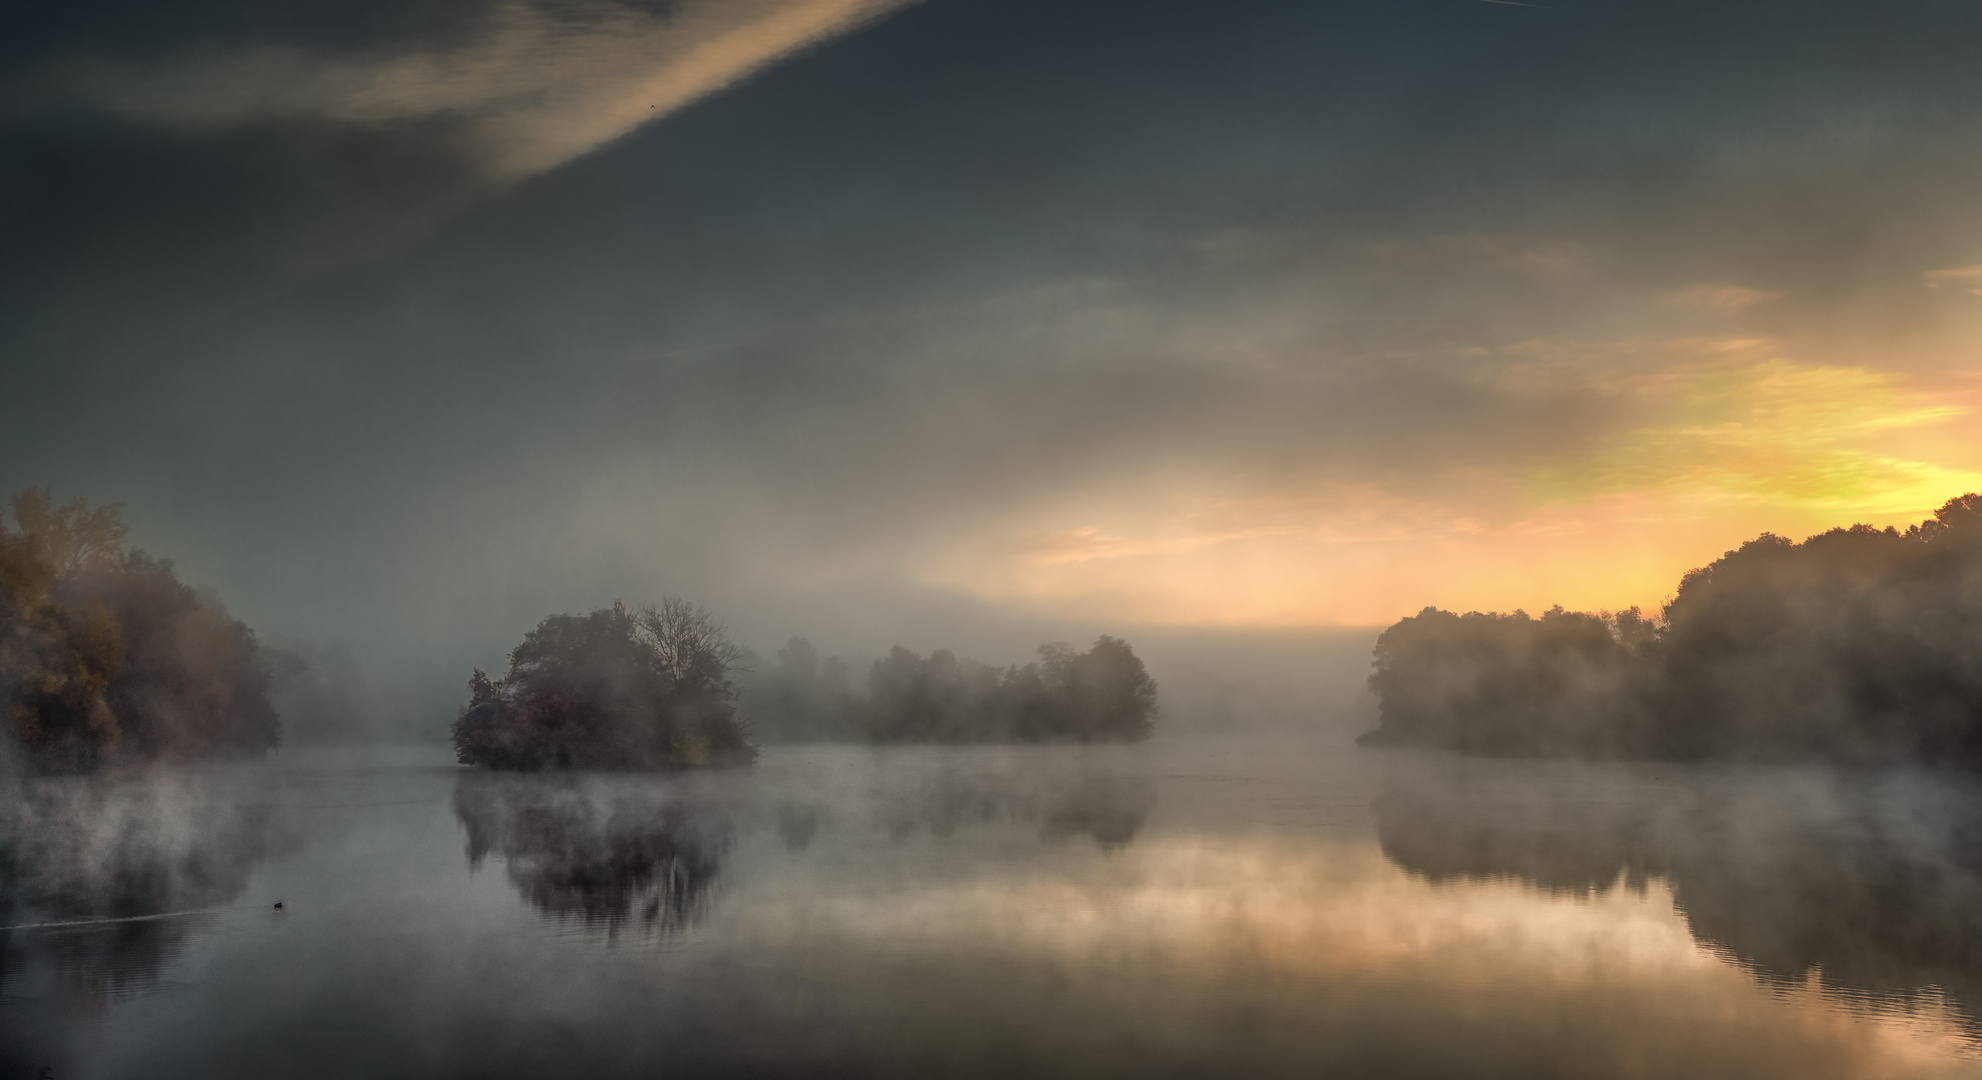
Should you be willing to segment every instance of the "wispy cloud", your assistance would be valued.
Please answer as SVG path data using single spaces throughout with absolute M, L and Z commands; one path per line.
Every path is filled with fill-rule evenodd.
M 284 45 L 197 50 L 146 63 L 81 57 L 46 68 L 39 82 L 40 100 L 64 100 L 167 126 L 213 129 L 256 123 L 307 120 L 380 127 L 434 121 L 460 124 L 496 179 L 514 179 L 545 171 L 616 140 L 638 127 L 734 83 L 776 60 L 848 30 L 913 0 L 684 0 L 659 13 L 601 0 L 544 7 L 511 1 L 488 8 L 463 34 L 444 46 L 381 45 L 350 52 L 323 52 Z
M 1731 313 L 1783 298 L 1786 294 L 1779 291 L 1754 289 L 1739 286 L 1719 284 L 1698 284 L 1686 288 L 1673 295 L 1675 302 L 1690 306 Z
M 1923 274 L 1923 280 L 1928 286 L 1937 288 L 1946 285 L 1966 287 L 1966 291 L 1982 297 L 1982 265 L 1966 267 L 1951 268 L 1929 271 Z

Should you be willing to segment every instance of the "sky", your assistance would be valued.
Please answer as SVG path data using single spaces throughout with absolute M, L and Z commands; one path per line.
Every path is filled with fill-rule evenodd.
M 1177 3 L 1160 0 L 329 0 L 258 4 L 114 1 L 10 4 L 0 21 L 0 485 L 122 503 L 138 541 L 270 634 L 347 642 L 375 669 L 489 666 L 542 615 L 681 594 L 712 608 L 759 649 L 799 632 L 852 649 L 952 644 L 990 654 L 1029 635 L 1378 627 L 1420 609 L 1656 608 L 1684 573 L 1764 530 L 1799 537 L 1839 524 L 1908 524 L 1982 481 L 1982 9 L 1969 2 L 1403 0 Z

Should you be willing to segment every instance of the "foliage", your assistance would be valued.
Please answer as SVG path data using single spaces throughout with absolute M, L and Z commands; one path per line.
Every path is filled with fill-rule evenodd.
M 763 739 L 795 742 L 832 741 L 858 737 L 860 720 L 848 665 L 837 657 L 821 657 L 809 639 L 793 636 L 769 663 L 753 663 L 741 679 L 740 701 L 751 721 L 753 732 Z
M 940 649 L 925 657 L 899 645 L 870 667 L 864 697 L 851 689 L 847 665 L 836 657 L 821 658 L 809 640 L 793 637 L 773 662 L 749 673 L 743 696 L 755 726 L 769 737 L 793 740 L 964 743 L 1135 741 L 1150 735 L 1156 711 L 1156 685 L 1126 642 L 1104 635 L 1084 654 L 1061 642 L 1039 647 L 1038 661 L 999 669 Z
M 507 675 L 494 681 L 477 668 L 469 682 L 469 699 L 453 726 L 453 742 L 461 763 L 508 770 L 563 769 L 655 769 L 750 763 L 756 755 L 736 710 L 735 669 L 742 655 L 710 614 L 684 601 L 671 599 L 636 612 L 620 604 L 582 616 L 556 615 L 544 619 L 510 654 Z
M 259 754 L 276 745 L 278 730 L 268 671 L 252 631 L 177 579 L 170 564 L 123 546 L 127 531 L 114 505 L 91 509 L 81 498 L 57 507 L 46 489 L 29 488 L 11 497 L 12 529 L 0 518 L 0 691 L 8 733 L 38 767 L 52 771 L 85 770 L 111 759 Z
M 1862 525 L 1831 530 L 1798 543 L 1767 533 L 1688 575 L 1656 623 L 1631 612 L 1615 615 L 1552 611 L 1540 618 L 1426 610 L 1387 629 L 1377 643 L 1371 686 L 1380 700 L 1382 725 L 1365 740 L 1422 744 L 1488 754 L 1636 756 L 1667 758 L 1819 758 L 1855 762 L 1927 761 L 1982 766 L 1982 495 L 1951 499 L 1932 519 L 1903 531 Z
M 1616 614 L 1569 613 L 1558 606 L 1535 619 L 1526 614 L 1455 613 L 1429 608 L 1388 628 L 1378 639 L 1370 685 L 1381 704 L 1383 725 L 1365 741 L 1427 744 L 1481 754 L 1602 754 L 1619 751 L 1642 723 L 1639 705 L 1645 656 L 1656 643 L 1656 628 L 1635 608 Z
M 1126 641 L 1104 635 L 1084 654 L 1063 643 L 1040 646 L 1038 662 L 998 669 L 939 650 L 924 658 L 898 645 L 870 669 L 868 698 L 862 710 L 866 734 L 877 742 L 1067 742 L 1134 741 L 1150 735 L 1156 710 L 1156 686 Z

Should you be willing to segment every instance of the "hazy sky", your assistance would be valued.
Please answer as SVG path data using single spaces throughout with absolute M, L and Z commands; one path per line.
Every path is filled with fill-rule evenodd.
M 875 646 L 985 619 L 1085 627 L 1378 625 L 1419 609 L 1656 606 L 1683 573 L 1765 528 L 1797 536 L 1851 521 L 1906 523 L 1982 481 L 1982 5 L 1948 2 L 1404 0 L 1176 3 L 1153 0 L 816 0 L 135 2 L 10 4 L 0 22 L 0 482 L 125 503 L 140 540 L 270 631 L 359 641 L 369 663 L 492 660 L 541 614 L 678 592 L 714 608 L 760 647 L 796 630 Z

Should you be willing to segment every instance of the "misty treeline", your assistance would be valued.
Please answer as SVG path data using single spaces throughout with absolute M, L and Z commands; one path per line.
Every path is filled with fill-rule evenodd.
M 11 496 L 10 515 L 0 515 L 0 692 L 7 734 L 32 764 L 45 771 L 83 771 L 112 760 L 258 755 L 277 745 L 279 718 L 271 702 L 272 676 L 254 634 L 219 605 L 178 580 L 171 564 L 124 545 L 128 530 L 114 505 L 91 508 L 82 498 L 58 506 L 46 489 L 30 488 Z
M 1381 724 L 1364 741 L 1432 746 L 1479 754 L 1710 759 L 1821 759 L 1852 763 L 1935 762 L 1982 768 L 1982 496 L 1970 494 L 1948 501 L 1931 519 L 1904 531 L 1860 525 L 1830 530 L 1798 543 L 1767 533 L 1686 576 L 1658 619 L 1645 618 L 1636 608 L 1620 613 L 1456 614 L 1431 607 L 1388 628 L 1377 641 L 1370 685 L 1380 703 Z
M 543 620 L 509 655 L 506 675 L 495 681 L 476 668 L 469 682 L 469 699 L 452 727 L 453 741 L 460 763 L 498 769 L 664 769 L 747 764 L 756 756 L 736 707 L 736 673 L 742 653 L 711 614 L 686 601 L 671 598 L 636 611 L 620 603 L 582 615 L 553 615 Z
M 769 664 L 756 665 L 745 681 L 744 701 L 755 728 L 767 737 L 794 741 L 853 740 L 889 743 L 1109 742 L 1143 740 L 1153 731 L 1157 686 L 1127 642 L 1104 634 L 1084 653 L 1062 642 L 1040 646 L 1036 662 L 999 668 L 938 650 L 925 657 L 898 645 L 868 669 L 864 695 L 854 690 L 848 665 L 836 658 L 822 659 L 808 640 L 794 637 Z

